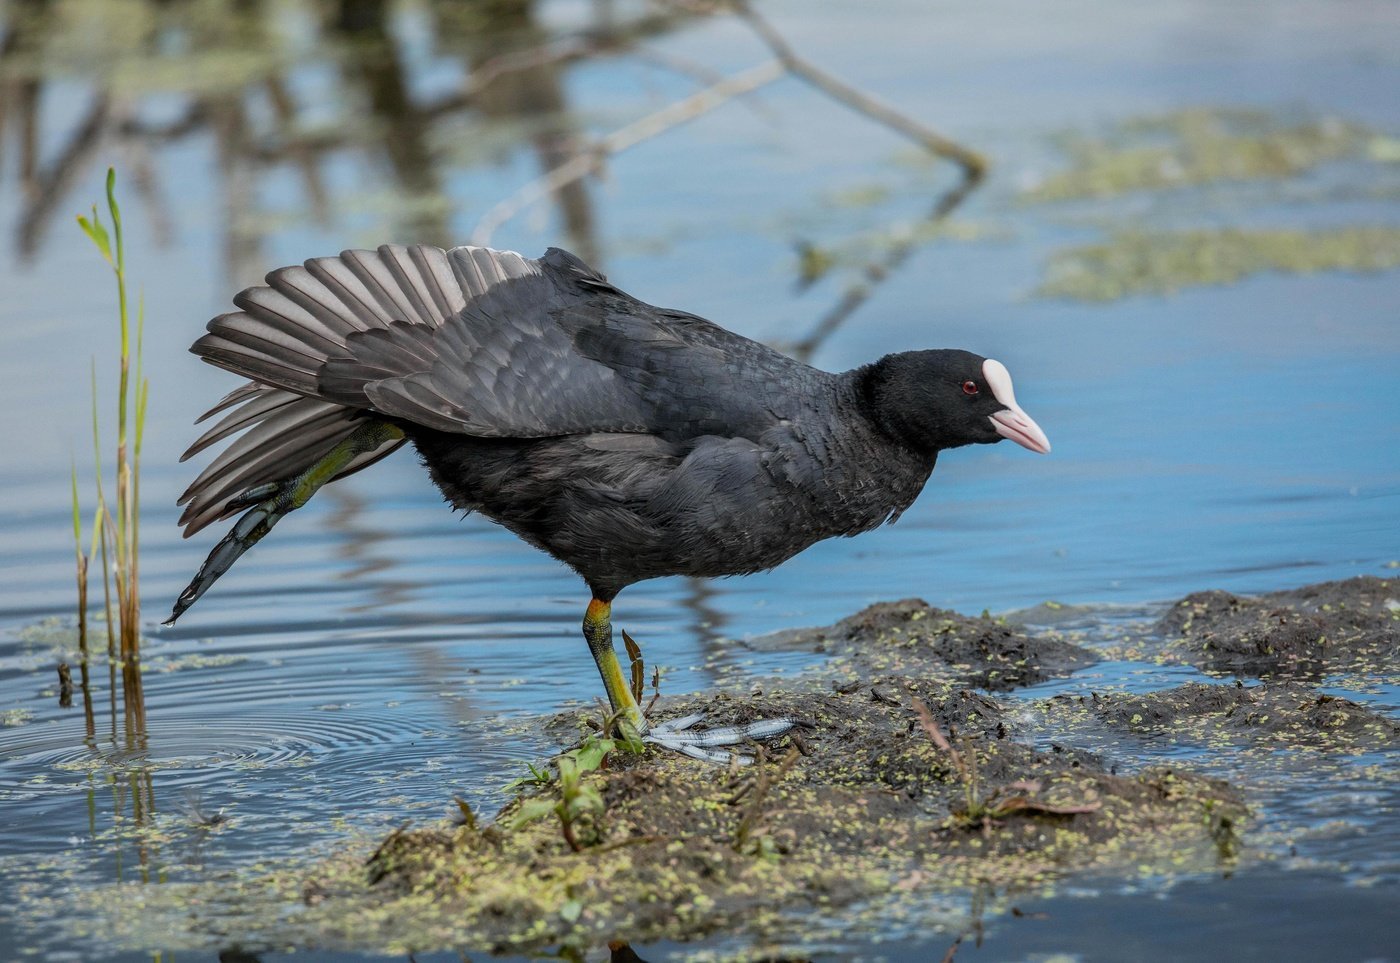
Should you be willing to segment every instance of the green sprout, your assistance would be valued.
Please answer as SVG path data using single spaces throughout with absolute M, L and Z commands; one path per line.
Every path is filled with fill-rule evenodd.
M 563 837 L 573 852 L 580 852 L 584 848 L 578 837 L 585 818 L 591 823 L 590 845 L 596 844 L 600 837 L 597 824 L 606 807 L 603 799 L 596 786 L 585 782 L 585 776 L 603 767 L 608 754 L 617 746 L 614 740 L 590 734 L 579 747 L 560 755 L 556 762 L 558 773 L 556 799 L 546 795 L 523 800 L 511 822 L 511 828 L 518 828 L 552 814 L 558 818 Z M 548 775 L 531 766 L 531 776 L 516 781 L 524 785 L 553 782 Z

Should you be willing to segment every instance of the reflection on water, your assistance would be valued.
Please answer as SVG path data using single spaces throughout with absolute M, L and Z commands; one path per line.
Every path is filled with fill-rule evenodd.
M 212 136 L 223 211 L 223 253 L 228 275 L 238 283 L 255 281 L 267 268 L 262 241 L 281 219 L 260 204 L 265 179 L 294 172 L 305 213 L 317 224 L 330 224 L 354 209 L 363 183 L 334 183 L 326 171 L 344 155 L 362 156 L 375 170 L 373 181 L 392 217 L 387 234 L 445 246 L 453 244 L 444 167 L 464 161 L 457 146 L 468 142 L 474 151 L 520 138 L 535 151 L 541 171 L 552 169 L 579 149 L 577 129 L 562 82 L 562 62 L 604 51 L 615 52 L 647 34 L 668 29 L 682 14 L 627 20 L 600 12 L 579 40 L 563 43 L 541 27 L 533 0 L 497 0 L 480 6 L 438 1 L 416 11 L 415 33 L 434 39 L 430 74 L 452 80 L 428 98 L 413 91 L 423 75 L 408 62 L 424 54 L 395 35 L 404 26 L 399 5 L 382 0 L 343 0 L 337 3 L 212 2 L 185 4 L 26 1 L 13 5 L 0 55 L 6 110 L 19 158 L 19 180 L 26 198 L 18 226 L 18 251 L 32 258 L 56 220 L 66 221 L 75 205 L 74 189 L 107 152 L 116 149 L 134 182 L 157 244 L 171 240 L 172 202 L 156 169 L 155 154 L 176 152 L 186 140 Z M 599 255 L 589 188 L 582 180 L 563 188 L 556 198 L 569 244 L 588 259 Z M 82 112 L 45 110 L 47 89 L 71 86 L 75 66 L 85 74 Z M 40 144 L 57 139 L 63 145 L 44 159 Z M 83 61 L 54 55 L 59 50 L 83 51 Z
M 133 267 L 146 286 L 153 405 L 148 440 L 143 567 L 148 603 L 173 597 L 204 553 L 175 535 L 173 498 L 189 477 L 175 462 L 194 414 L 232 385 L 188 361 L 183 349 L 233 290 L 283 262 L 385 240 L 459 243 L 497 202 L 594 148 L 601 134 L 761 63 L 774 52 L 734 18 L 693 4 L 418 0 L 11 0 L 0 40 L 0 265 L 8 296 L 0 311 L 0 430 L 21 442 L 0 465 L 0 809 L 20 831 L 0 835 L 0 899 L 23 893 L 24 922 L 0 916 L 0 943 L 70 950 L 78 911 L 55 895 L 121 880 L 190 879 L 267 860 L 314 858 L 353 837 L 439 816 L 454 794 L 489 813 L 521 763 L 555 747 L 521 718 L 596 697 L 596 677 L 577 636 L 577 583 L 569 573 L 479 519 L 454 520 L 406 454 L 327 492 L 286 524 L 179 629 L 151 629 L 140 668 L 93 655 L 70 708 L 60 707 L 55 665 L 84 666 L 70 632 L 26 629 L 35 619 L 72 612 L 72 565 L 62 484 L 85 427 L 84 384 L 93 277 L 72 253 L 70 222 L 109 163 L 132 185 Z M 1137 195 L 1043 211 L 1021 203 L 1063 165 L 1051 137 L 1092 120 L 1221 101 L 1311 107 L 1366 123 L 1382 148 L 1399 124 L 1391 26 L 1378 12 L 1338 7 L 1319 25 L 1310 5 L 1276 2 L 1247 23 L 1239 12 L 1183 0 L 1135 12 L 1076 4 L 1051 28 L 1013 4 L 953 10 L 885 0 L 875 6 L 763 5 L 799 52 L 910 114 L 988 148 L 994 172 L 976 191 L 950 166 L 908 161 L 906 140 L 799 83 L 766 85 L 758 98 L 591 168 L 500 228 L 499 243 L 535 253 L 556 242 L 603 266 L 643 299 L 686 307 L 839 368 L 905 347 L 959 343 L 1005 359 L 1017 373 L 1019 393 L 1057 440 L 1056 456 L 1033 464 L 998 450 L 951 453 L 899 527 L 820 546 L 776 572 L 743 580 L 647 582 L 620 599 L 618 613 L 671 693 L 801 670 L 813 657 L 750 650 L 730 638 L 839 618 L 873 599 L 915 595 L 973 612 L 1059 599 L 1087 603 L 1082 624 L 1108 645 L 1152 602 L 1208 586 L 1250 591 L 1372 571 L 1396 559 L 1392 525 L 1400 489 L 1395 276 L 1261 277 L 1227 288 L 1097 307 L 1029 300 L 1048 254 L 1108 225 L 1393 223 L 1392 163 L 1361 154 L 1300 172 L 1288 185 Z M 1266 817 L 1300 830 L 1301 860 L 1350 864 L 1357 879 L 1394 877 L 1374 856 L 1395 841 L 1369 821 L 1390 796 L 1365 797 L 1364 761 L 1347 761 L 1331 773 L 1260 777 Z M 1111 661 L 1032 696 L 1097 685 L 1147 689 L 1179 683 L 1180 670 Z M 983 929 L 977 912 L 967 928 L 913 938 L 922 958 L 970 948 Z M 1009 935 L 1004 915 L 990 937 L 1048 953 L 1098 944 Z M 1150 920 L 1159 899 L 1115 893 L 1126 917 Z M 1335 873 L 1327 903 L 1329 912 L 1357 893 Z M 1375 681 L 1364 697 L 1394 710 L 1394 687 Z M 1323 836 L 1328 818 L 1359 828 L 1347 841 Z M 1089 910 L 1053 903 L 1054 919 L 1082 919 Z M 1161 746 L 1162 759 L 1178 763 L 1190 750 Z

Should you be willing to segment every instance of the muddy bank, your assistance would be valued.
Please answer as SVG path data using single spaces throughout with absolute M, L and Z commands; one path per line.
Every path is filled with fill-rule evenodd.
M 1219 591 L 1197 592 L 1176 603 L 1157 624 L 1157 631 L 1170 641 L 1168 653 L 1209 671 L 1228 671 L 1254 675 L 1315 675 L 1326 672 L 1381 672 L 1391 670 L 1400 654 L 1400 582 L 1367 576 L 1246 598 Z
M 1154 738 L 1168 737 L 1201 745 L 1224 743 L 1343 751 L 1394 748 L 1400 738 L 1400 726 L 1382 714 L 1344 698 L 1319 693 L 1307 686 L 1292 682 L 1276 682 L 1251 686 L 1192 683 L 1167 690 L 1143 694 L 1111 693 L 1057 696 L 1046 703 L 1046 712 L 1062 726 L 1091 720 L 1114 730 Z
M 293 924 L 285 914 L 270 928 L 254 919 L 238 929 L 244 943 L 297 940 L 288 928 L 321 945 L 466 946 L 526 952 L 553 945 L 588 946 L 606 939 L 691 939 L 719 931 L 736 938 L 799 937 L 815 918 L 874 928 L 889 915 L 927 913 L 940 894 L 1042 885 L 1071 871 L 1148 872 L 1152 866 L 1213 868 L 1234 858 L 1248 808 L 1234 786 L 1178 768 L 1151 767 L 1120 775 L 1114 762 L 1066 745 L 1043 752 L 1017 739 L 1014 704 L 992 694 L 1066 673 L 1095 661 L 1093 653 L 1052 636 L 1034 636 L 997 618 L 964 616 L 911 601 L 875 605 L 831 627 L 790 632 L 756 641 L 755 647 L 805 647 L 832 657 L 821 672 L 756 693 L 717 692 L 661 700 L 654 721 L 705 711 L 713 727 L 783 715 L 800 721 L 798 730 L 769 744 L 752 767 L 708 765 L 650 747 L 638 754 L 599 738 L 600 721 L 586 712 L 557 716 L 546 724 L 560 744 L 579 746 L 517 785 L 518 796 L 493 815 L 464 812 L 455 825 L 404 828 L 381 841 L 370 856 L 351 852 L 308 873 L 265 881 L 271 890 L 300 897 Z
M 1400 728 L 1387 716 L 1287 678 L 1254 685 L 1194 683 L 1149 693 L 1091 692 L 1034 702 L 1013 691 L 1094 664 L 1096 654 L 1054 633 L 1033 633 L 999 618 L 964 616 L 910 600 L 874 605 L 829 627 L 788 631 L 745 643 L 756 650 L 798 647 L 827 656 L 820 667 L 795 680 L 659 700 L 654 722 L 703 711 L 712 727 L 786 715 L 801 725 L 759 751 L 756 766 L 715 766 L 645 746 L 640 753 L 604 737 L 596 709 L 532 720 L 569 751 L 521 770 L 504 806 L 490 815 L 462 808 L 453 822 L 410 826 L 313 866 L 245 876 L 203 888 L 160 887 L 160 898 L 179 901 L 121 921 L 122 926 L 157 926 L 170 909 L 246 946 L 378 947 L 392 952 L 451 946 L 505 953 L 585 948 L 610 940 L 688 940 L 721 933 L 734 940 L 803 945 L 813 927 L 879 934 L 891 919 L 926 928 L 939 908 L 972 892 L 1020 893 L 1078 873 L 1147 877 L 1231 868 L 1242 856 L 1252 803 L 1240 787 L 1183 767 L 1141 764 L 1145 740 L 1200 747 L 1203 767 L 1212 748 L 1262 747 L 1265 764 L 1282 748 L 1308 748 L 1328 764 L 1396 747 Z M 1394 642 L 1393 582 L 1361 578 L 1250 599 L 1203 592 L 1174 604 L 1159 626 L 1176 652 L 1249 652 L 1263 665 L 1279 667 L 1347 655 L 1372 660 Z
M 830 626 L 788 630 L 748 642 L 756 649 L 791 648 L 833 655 L 831 670 L 854 680 L 874 673 L 896 673 L 932 677 L 994 691 L 1005 691 L 1069 674 L 1098 660 L 1094 653 L 1052 634 L 1031 636 L 1020 626 L 989 615 L 973 617 L 931 606 L 919 599 L 877 603 Z
M 1074 869 L 1119 868 L 1133 873 L 1152 863 L 1208 866 L 1231 857 L 1246 811 L 1239 793 L 1224 783 L 1175 769 L 1152 768 L 1134 775 L 1113 775 L 1099 757 L 1071 750 L 1042 753 L 1013 739 L 1002 704 L 988 695 L 905 676 L 880 676 L 870 685 L 842 692 L 820 685 L 766 692 L 760 699 L 716 695 L 674 701 L 659 714 L 665 718 L 705 708 L 716 726 L 781 713 L 804 720 L 797 740 L 779 739 L 755 767 L 723 769 L 650 749 L 639 757 L 614 748 L 603 768 L 582 777 L 600 803 L 566 825 L 555 812 L 521 823 L 520 815 L 563 800 L 565 789 L 557 776 L 478 824 L 411 830 L 392 835 L 370 859 L 327 868 L 304 884 L 308 903 L 325 905 L 341 927 L 349 914 L 370 941 L 412 917 L 438 935 L 471 933 L 477 945 L 517 949 L 621 935 L 633 940 L 690 938 L 714 931 L 760 936 L 791 929 L 804 911 L 826 912 L 872 900 L 875 911 L 887 913 L 892 902 L 976 885 L 1029 886 Z

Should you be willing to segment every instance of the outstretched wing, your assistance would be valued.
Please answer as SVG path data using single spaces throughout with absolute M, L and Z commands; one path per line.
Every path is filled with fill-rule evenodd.
M 540 261 L 486 248 L 381 247 L 377 252 L 352 251 L 269 274 L 269 286 L 244 291 L 235 302 L 243 311 L 216 318 L 192 350 L 212 363 L 289 392 L 347 408 L 362 409 L 444 431 L 487 437 L 529 438 L 598 431 L 694 435 L 759 429 L 782 417 L 783 398 L 802 382 L 793 372 L 818 374 L 770 349 L 690 315 L 658 309 L 623 294 L 573 256 L 553 248 Z
M 508 279 L 540 275 L 539 264 L 514 253 L 463 247 L 450 252 L 427 246 L 408 247 L 384 245 L 375 252 L 352 250 L 333 258 L 319 258 L 269 273 L 266 285 L 247 289 L 234 298 L 240 310 L 209 321 L 208 331 L 190 349 L 205 360 L 263 383 L 310 397 L 322 397 L 319 376 L 329 359 L 349 357 L 347 342 L 357 334 L 385 330 L 396 323 L 436 328 L 461 312 L 467 304 Z
M 242 292 L 234 301 L 243 310 L 215 318 L 191 350 L 211 363 L 291 393 L 342 408 L 367 410 L 445 431 L 491 437 L 540 437 L 605 427 L 635 427 L 637 400 L 611 369 L 580 357 L 553 318 L 587 283 L 606 288 L 606 281 L 563 252 L 551 267 L 511 252 L 472 247 L 451 249 L 383 246 L 375 252 L 351 251 L 271 273 L 267 285 Z
M 618 371 L 579 354 L 571 326 L 560 323 L 572 315 L 602 317 L 605 291 L 613 291 L 599 275 L 575 273 L 552 254 L 538 264 L 540 272 L 504 280 L 468 302 L 462 310 L 438 325 L 401 321 L 347 338 L 347 356 L 330 360 L 321 372 L 319 395 L 444 431 L 487 437 L 535 438 L 591 431 L 645 431 L 643 404 Z

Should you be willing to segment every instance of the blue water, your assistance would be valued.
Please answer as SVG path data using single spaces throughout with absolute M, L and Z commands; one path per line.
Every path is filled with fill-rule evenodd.
M 20 250 L 27 200 L 14 124 L 0 132 L 0 422 L 7 443 L 0 481 L 0 710 L 21 710 L 20 725 L 0 729 L 0 896 L 23 910 L 14 921 L 0 914 L 0 945 L 91 960 L 116 949 L 73 940 L 53 903 L 57 864 L 86 885 L 150 875 L 176 878 L 334 847 L 345 835 L 436 816 L 456 793 L 489 810 L 522 761 L 555 748 L 517 723 L 601 693 L 577 629 L 586 595 L 570 572 L 478 518 L 456 519 L 407 452 L 328 491 L 280 527 L 171 630 L 156 625 L 215 537 L 180 540 L 173 500 L 196 470 L 175 460 L 194 435 L 191 419 L 236 383 L 184 351 L 237 289 L 270 268 L 351 246 L 420 239 L 382 137 L 364 118 L 364 93 L 320 40 L 309 6 L 292 2 L 264 18 L 305 125 L 352 129 L 356 139 L 317 160 L 330 202 L 321 224 L 298 166 L 237 156 L 223 168 L 214 126 L 150 148 L 163 213 L 138 201 L 128 176 L 141 155 L 115 134 L 73 172 L 30 257 Z M 814 357 L 834 371 L 904 348 L 959 345 L 1002 360 L 1015 375 L 1018 397 L 1055 443 L 1049 458 L 1005 445 L 946 453 L 923 496 L 895 527 L 817 546 L 772 573 L 703 584 L 667 579 L 629 588 L 614 610 L 676 693 L 709 686 L 737 662 L 758 674 L 786 666 L 724 640 L 835 620 L 875 600 L 914 596 L 968 612 L 1013 610 L 1047 600 L 1141 611 L 1203 587 L 1250 593 L 1388 570 L 1400 557 L 1400 274 L 1252 277 L 1234 285 L 1097 305 L 1030 297 L 1053 250 L 1101 236 L 1084 218 L 1134 219 L 1139 200 L 1035 209 L 1016 203 L 1017 187 L 1060 169 L 1056 133 L 1199 104 L 1322 113 L 1400 132 L 1400 19 L 1389 4 L 1066 4 L 1050 15 L 1022 1 L 960 7 L 882 0 L 842 7 L 781 2 L 763 7 L 804 55 L 994 158 L 993 175 L 955 217 L 997 229 L 983 240 L 924 245 Z M 756 338 L 797 338 L 841 293 L 837 278 L 795 295 L 795 239 L 834 239 L 864 215 L 831 205 L 832 192 L 885 183 L 894 196 L 872 221 L 919 218 L 936 174 L 910 175 L 904 142 L 790 79 L 610 160 L 607 181 L 587 183 L 602 268 L 642 299 L 694 311 Z M 37 620 L 73 611 L 68 467 L 89 465 L 87 368 L 95 354 L 107 394 L 114 342 L 110 278 L 70 219 L 99 198 L 106 165 L 121 170 L 132 275 L 144 294 L 151 395 L 143 478 L 149 749 L 131 752 L 100 713 L 96 745 L 83 745 L 81 712 L 56 708 L 52 649 L 21 634 Z M 486 208 L 537 174 L 540 159 L 510 128 L 467 113 L 427 128 L 447 231 L 464 240 Z M 1156 226 L 1400 224 L 1400 194 L 1301 204 L 1267 184 L 1158 197 L 1143 216 Z M 580 61 L 560 71 L 557 88 L 579 128 L 601 134 L 696 87 L 636 53 Z M 1014 939 L 1009 922 L 987 942 L 998 960 L 1061 949 L 1085 958 L 1171 958 L 1166 948 L 1102 955 L 1108 937 L 1073 937 L 1074 920 L 1123 914 L 1170 932 L 1196 903 L 1123 895 L 1056 906 L 1055 939 Z M 432 26 L 428 7 L 406 4 L 392 19 L 414 96 L 428 102 L 464 76 L 458 39 Z M 101 80 L 91 67 L 46 73 L 37 139 L 41 170 L 61 159 Z M 717 18 L 653 39 L 647 48 L 731 72 L 765 56 L 742 26 Z M 565 236 L 560 209 L 545 203 L 504 224 L 493 243 L 534 255 Z M 136 118 L 153 125 L 180 117 L 191 86 L 219 80 L 207 63 L 168 89 L 133 94 Z M 181 849 L 186 791 L 233 821 L 202 844 L 198 866 Z M 177 841 L 139 847 L 130 833 L 132 774 L 147 779 L 156 819 Z M 1267 883 L 1318 907 L 1372 899 L 1336 873 L 1331 884 Z M 1331 164 L 1288 185 L 1393 183 L 1390 166 Z M 541 3 L 536 20 L 556 33 L 590 20 L 589 5 Z M 1393 897 L 1397 838 L 1392 827 L 1370 852 Z M 1177 684 L 1138 665 L 1083 684 Z M 265 93 L 245 90 L 252 129 L 269 126 Z M 1218 945 L 1244 959 L 1252 930 L 1242 924 Z M 120 63 L 139 62 L 117 25 L 107 24 Z M 1360 697 L 1394 710 L 1394 689 L 1372 684 Z M 1367 930 L 1336 917 L 1323 931 L 1335 940 Z M 1358 937 L 1353 958 L 1385 956 Z M 76 50 L 102 38 L 73 26 Z

